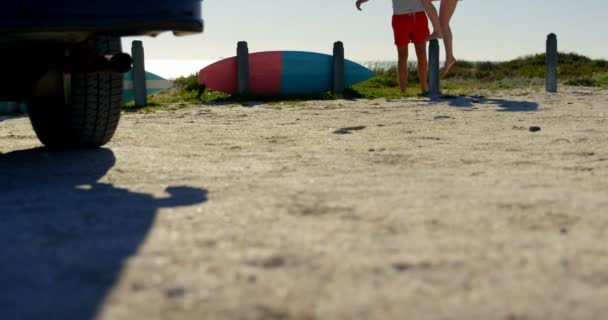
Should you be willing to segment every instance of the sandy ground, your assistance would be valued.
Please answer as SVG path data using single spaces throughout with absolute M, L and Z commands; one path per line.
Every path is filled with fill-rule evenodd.
M 115 138 L 102 150 L 53 153 L 42 150 L 26 118 L 0 118 L 0 319 L 271 319 L 605 319 L 608 309 L 608 91 L 568 88 L 555 96 L 536 92 L 504 92 L 489 98 L 464 97 L 437 101 L 419 99 L 291 102 L 282 104 L 200 105 L 174 111 L 124 115 Z

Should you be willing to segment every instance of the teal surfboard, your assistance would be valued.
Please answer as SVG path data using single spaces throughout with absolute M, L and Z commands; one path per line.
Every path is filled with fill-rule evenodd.
M 157 93 L 161 91 L 169 88 L 173 86 L 172 82 L 161 77 L 155 74 L 150 72 L 146 72 L 146 89 L 147 95 L 151 95 Z M 124 75 L 123 104 L 134 100 L 133 75 L 131 70 Z
M 12 102 L 0 102 L 0 115 L 8 115 L 13 114 L 24 113 L 27 111 L 26 107 L 24 103 Z
M 172 87 L 173 83 L 151 72 L 146 72 L 146 77 L 147 95 L 151 95 Z M 131 70 L 124 75 L 123 92 L 123 103 L 127 103 L 134 100 L 133 78 Z M 25 113 L 27 110 L 25 104 L 13 102 L 4 102 L 0 101 L 0 114 L 8 114 Z

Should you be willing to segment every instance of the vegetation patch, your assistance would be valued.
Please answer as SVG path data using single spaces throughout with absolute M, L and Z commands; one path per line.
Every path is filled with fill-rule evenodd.
M 365 65 L 377 74 L 374 77 L 345 90 L 343 94 L 326 93 L 311 95 L 279 95 L 275 96 L 231 95 L 207 90 L 198 97 L 198 83 L 196 74 L 174 80 L 174 87 L 148 98 L 149 104 L 144 108 L 136 108 L 133 103 L 125 105 L 125 112 L 149 112 L 159 108 L 167 109 L 176 109 L 194 104 L 235 104 L 257 101 L 265 103 L 275 103 L 292 101 L 315 100 L 395 98 L 425 96 L 419 90 L 419 81 L 416 63 L 410 63 L 408 91 L 405 95 L 400 94 L 396 62 L 372 62 Z M 505 90 L 517 90 L 540 91 L 544 87 L 546 70 L 545 61 L 545 54 L 536 54 L 502 62 L 482 61 L 476 62 L 460 60 L 441 83 L 441 90 L 447 96 L 491 96 L 493 92 Z M 562 85 L 608 88 L 608 60 L 596 60 L 574 53 L 559 53 L 558 79 Z

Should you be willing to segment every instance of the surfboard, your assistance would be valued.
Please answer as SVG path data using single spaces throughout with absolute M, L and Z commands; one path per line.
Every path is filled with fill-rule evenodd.
M 27 111 L 26 107 L 24 103 L 14 102 L 0 102 L 0 115 L 6 115 L 24 113 Z
M 151 95 L 159 92 L 165 89 L 172 87 L 173 83 L 151 72 L 146 72 L 146 77 L 147 95 Z M 123 88 L 123 104 L 134 100 L 133 77 L 131 70 L 124 75 Z M 8 114 L 23 113 L 27 112 L 27 108 L 24 103 L 10 102 L 4 102 L 0 101 L 0 114 Z
M 147 95 L 151 95 L 173 86 L 172 82 L 161 77 L 153 73 L 146 71 L 145 75 L 146 81 L 146 91 Z M 123 104 L 134 100 L 134 96 L 133 77 L 132 70 L 124 74 L 123 95 Z
M 267 51 L 249 54 L 250 92 L 254 94 L 263 95 L 292 94 L 314 94 L 332 91 L 333 56 L 320 53 L 300 51 Z M 237 57 L 230 57 L 216 62 L 200 70 L 198 77 L 199 84 L 204 84 L 208 89 L 231 94 L 237 93 Z M 345 86 L 348 87 L 369 79 L 375 75 L 373 71 L 359 64 L 349 60 L 345 60 Z

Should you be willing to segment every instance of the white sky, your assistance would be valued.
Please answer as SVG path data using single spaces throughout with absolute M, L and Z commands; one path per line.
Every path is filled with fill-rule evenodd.
M 164 34 L 157 37 L 123 38 L 123 47 L 127 52 L 133 39 L 143 40 L 148 61 L 159 60 L 189 60 L 193 63 L 197 60 L 214 60 L 235 55 L 237 41 L 248 40 L 250 52 L 272 50 L 298 50 L 331 53 L 333 42 L 339 40 L 344 42 L 347 58 L 356 61 L 383 61 L 396 59 L 390 23 L 391 0 L 371 0 L 363 5 L 364 11 L 357 11 L 353 0 L 309 0 L 305 1 L 287 0 L 204 0 L 203 5 L 203 15 L 206 25 L 204 34 L 182 37 Z M 554 32 L 558 37 L 560 51 L 576 52 L 596 58 L 608 59 L 608 37 L 605 30 L 608 26 L 608 0 L 465 0 L 459 3 L 452 25 L 455 38 L 455 54 L 459 59 L 501 61 L 544 51 L 546 34 Z

